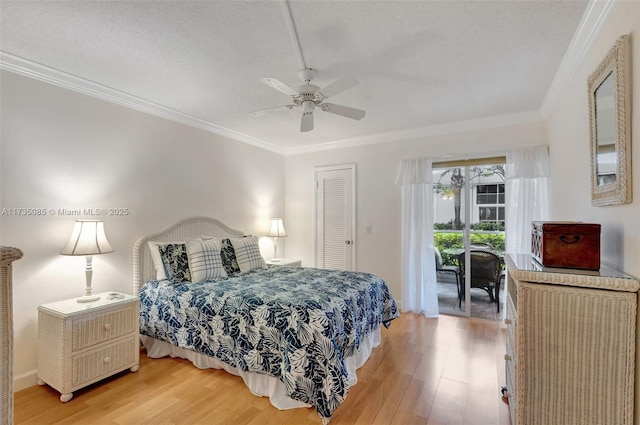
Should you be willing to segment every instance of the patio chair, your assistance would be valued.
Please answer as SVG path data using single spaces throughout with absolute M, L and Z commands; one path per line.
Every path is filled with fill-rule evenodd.
M 499 299 L 499 295 L 501 275 L 501 261 L 499 256 L 491 252 L 483 250 L 473 250 L 470 252 L 471 262 L 471 277 L 470 288 L 481 288 L 487 292 L 491 301 L 496 303 L 497 312 L 500 312 Z M 461 253 L 458 257 L 461 280 L 459 295 L 459 307 L 460 309 L 462 300 L 465 296 L 465 254 Z
M 443 265 L 443 262 L 441 254 L 438 248 L 434 246 L 435 257 L 436 271 L 438 273 L 451 274 L 455 275 L 458 298 L 460 298 L 460 270 L 458 266 L 452 265 Z

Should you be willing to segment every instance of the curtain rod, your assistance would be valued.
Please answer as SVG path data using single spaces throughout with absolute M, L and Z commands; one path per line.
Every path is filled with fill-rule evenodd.
M 506 156 L 493 156 L 491 157 L 483 157 L 467 159 L 456 159 L 440 161 L 435 161 L 431 164 L 433 168 L 450 168 L 455 167 L 474 166 L 485 165 L 502 164 L 506 164 Z

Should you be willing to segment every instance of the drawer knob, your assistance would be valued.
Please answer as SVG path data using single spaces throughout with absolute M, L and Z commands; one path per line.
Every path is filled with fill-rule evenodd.
M 103 360 L 104 363 L 107 364 L 111 362 L 111 358 L 109 357 L 105 357 Z
M 104 329 L 108 331 L 109 330 L 111 329 L 111 325 L 110 323 L 106 323 L 104 326 Z
M 504 360 L 509 361 L 511 361 L 513 359 L 511 355 L 507 354 L 504 355 Z
M 507 318 L 505 320 L 504 318 L 504 323 L 508 325 L 512 324 L 512 320 Z

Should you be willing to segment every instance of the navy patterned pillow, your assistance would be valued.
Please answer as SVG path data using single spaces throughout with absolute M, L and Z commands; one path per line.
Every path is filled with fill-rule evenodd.
M 229 238 L 226 238 L 222 240 L 221 256 L 224 268 L 228 276 L 240 272 L 240 269 L 238 265 L 234 249 Z
M 175 244 L 168 244 L 165 246 L 159 248 L 167 279 L 175 283 L 187 281 L 191 281 L 191 276 L 190 272 L 186 247 L 185 243 L 179 243 Z

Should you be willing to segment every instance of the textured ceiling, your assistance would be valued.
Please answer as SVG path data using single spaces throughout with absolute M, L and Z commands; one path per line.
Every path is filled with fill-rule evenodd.
M 334 103 L 367 110 L 366 117 L 357 121 L 315 110 L 315 129 L 308 133 L 299 133 L 300 110 L 283 111 L 250 119 L 249 112 L 291 103 L 289 97 L 261 83 L 259 77 L 272 76 L 293 87 L 299 85 L 297 60 L 279 1 L 131 2 L 94 1 L 80 2 L 1 2 L 1 51 L 149 101 L 286 150 L 325 143 L 373 139 L 376 135 L 423 129 L 437 125 L 538 110 L 585 11 L 587 1 L 293 1 L 290 6 L 306 65 L 318 70 L 315 83 L 321 87 L 344 74 L 356 76 L 361 84 L 330 99 Z

